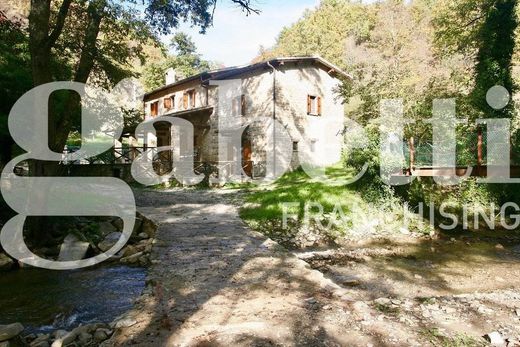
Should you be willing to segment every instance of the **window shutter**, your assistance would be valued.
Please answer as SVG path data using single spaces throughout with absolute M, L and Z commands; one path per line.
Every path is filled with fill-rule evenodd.
M 322 98 L 318 96 L 317 99 L 317 114 L 321 116 L 322 114 Z
M 183 108 L 186 109 L 188 108 L 188 93 L 184 93 L 183 98 Z
M 172 99 L 170 97 L 166 97 L 165 99 L 164 97 L 163 104 L 164 104 L 164 108 L 168 110 L 172 108 Z
M 194 90 L 192 91 L 191 92 L 191 107 L 193 107 L 194 109 L 195 105 L 195 100 L 196 102 L 195 98 L 196 94 Z
M 244 94 L 242 94 L 241 97 L 241 115 L 244 116 L 246 115 L 246 98 Z
M 158 111 L 158 102 L 153 102 L 151 105 L 151 116 L 155 117 L 156 115 L 157 117 Z
M 311 114 L 312 110 L 312 104 L 311 95 L 307 95 L 307 114 Z

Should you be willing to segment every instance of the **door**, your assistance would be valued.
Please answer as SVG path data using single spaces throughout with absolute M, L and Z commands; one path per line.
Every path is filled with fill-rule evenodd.
M 250 140 L 244 140 L 242 146 L 242 167 L 247 176 L 252 177 L 252 174 L 253 164 L 251 160 L 252 155 L 251 144 Z
M 158 174 L 164 174 L 169 172 L 172 168 L 172 152 L 169 150 L 158 153 L 156 159 L 156 166 Z M 171 128 L 168 126 L 160 124 L 162 125 L 156 130 L 157 138 L 157 147 L 170 146 L 171 144 Z

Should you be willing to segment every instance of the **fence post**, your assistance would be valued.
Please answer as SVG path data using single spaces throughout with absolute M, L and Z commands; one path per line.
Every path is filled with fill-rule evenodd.
M 413 136 L 409 138 L 409 143 L 410 161 L 410 166 L 409 170 L 411 175 L 413 171 L 415 166 L 415 149 L 414 142 L 414 138 Z

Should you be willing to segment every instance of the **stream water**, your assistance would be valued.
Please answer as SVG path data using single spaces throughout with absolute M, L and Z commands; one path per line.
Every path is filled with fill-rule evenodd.
M 0 324 L 19 322 L 23 324 L 28 332 L 44 332 L 60 329 L 68 330 L 82 324 L 93 322 L 103 322 L 108 323 L 131 308 L 133 302 L 141 293 L 145 284 L 145 268 L 119 266 L 103 266 L 71 271 L 56 271 L 37 269 L 24 269 L 0 274 Z

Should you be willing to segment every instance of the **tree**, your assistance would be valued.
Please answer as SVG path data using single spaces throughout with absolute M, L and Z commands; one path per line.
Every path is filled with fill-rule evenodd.
M 489 118 L 497 117 L 504 118 L 512 118 L 514 114 L 514 108 L 512 103 L 506 108 L 499 110 L 491 109 L 485 100 L 488 89 L 496 85 L 504 86 L 510 93 L 514 93 L 517 87 L 513 80 L 513 55 L 515 51 L 515 38 L 518 25 L 518 12 L 517 0 L 480 0 L 476 1 L 462 0 L 457 1 L 443 0 L 438 8 L 438 14 L 435 21 L 436 29 L 436 43 L 441 50 L 471 52 L 476 58 L 474 88 L 470 97 L 470 102 L 472 106 L 471 118 L 475 119 L 480 117 Z
M 143 43 L 157 38 L 158 34 L 168 34 L 179 25 L 180 21 L 190 21 L 204 31 L 211 23 L 216 0 L 197 2 L 186 0 L 154 1 L 144 1 L 144 8 L 133 6 L 134 0 L 123 1 L 119 4 L 105 0 L 82 0 L 78 1 L 66 0 L 55 1 L 49 0 L 32 0 L 29 16 L 29 47 L 33 85 L 37 86 L 57 79 L 51 68 L 53 58 L 66 56 L 74 67 L 71 80 L 84 83 L 91 79 L 105 81 L 109 71 L 111 76 L 117 75 L 124 76 L 125 68 L 135 56 L 140 57 Z M 49 116 L 49 148 L 56 152 L 61 152 L 71 129 L 74 117 L 80 103 L 74 93 L 66 93 L 61 112 L 51 102 Z M 259 12 L 251 6 L 251 0 L 230 0 L 248 14 Z M 129 39 L 135 44 L 128 44 Z
M 302 18 L 292 25 L 283 29 L 277 39 L 275 46 L 270 49 L 261 48 L 258 56 L 254 61 L 260 61 L 280 56 L 294 56 L 313 55 L 317 54 L 341 67 L 345 68 L 345 43 L 350 34 L 361 39 L 365 38 L 373 24 L 373 6 L 367 6 L 357 2 L 330 0 L 323 0 L 315 10 L 308 10 L 303 14 Z
M 169 48 L 176 54 L 166 54 L 162 60 L 148 64 L 145 68 L 142 78 L 145 88 L 149 91 L 163 86 L 165 82 L 165 74 L 167 70 L 171 68 L 175 69 L 178 78 L 185 78 L 209 69 L 212 64 L 207 61 L 202 59 L 195 45 L 190 36 L 182 32 L 178 32 L 172 37 Z
M 11 152 L 14 142 L 9 133 L 7 126 L 7 121 L 10 110 L 18 98 L 31 88 L 32 83 L 29 62 L 30 58 L 28 52 L 28 38 L 22 27 L 22 22 L 8 19 L 0 10 L 0 91 L 2 94 L 2 102 L 0 105 L 0 162 L 2 166 L 8 162 L 11 158 Z

